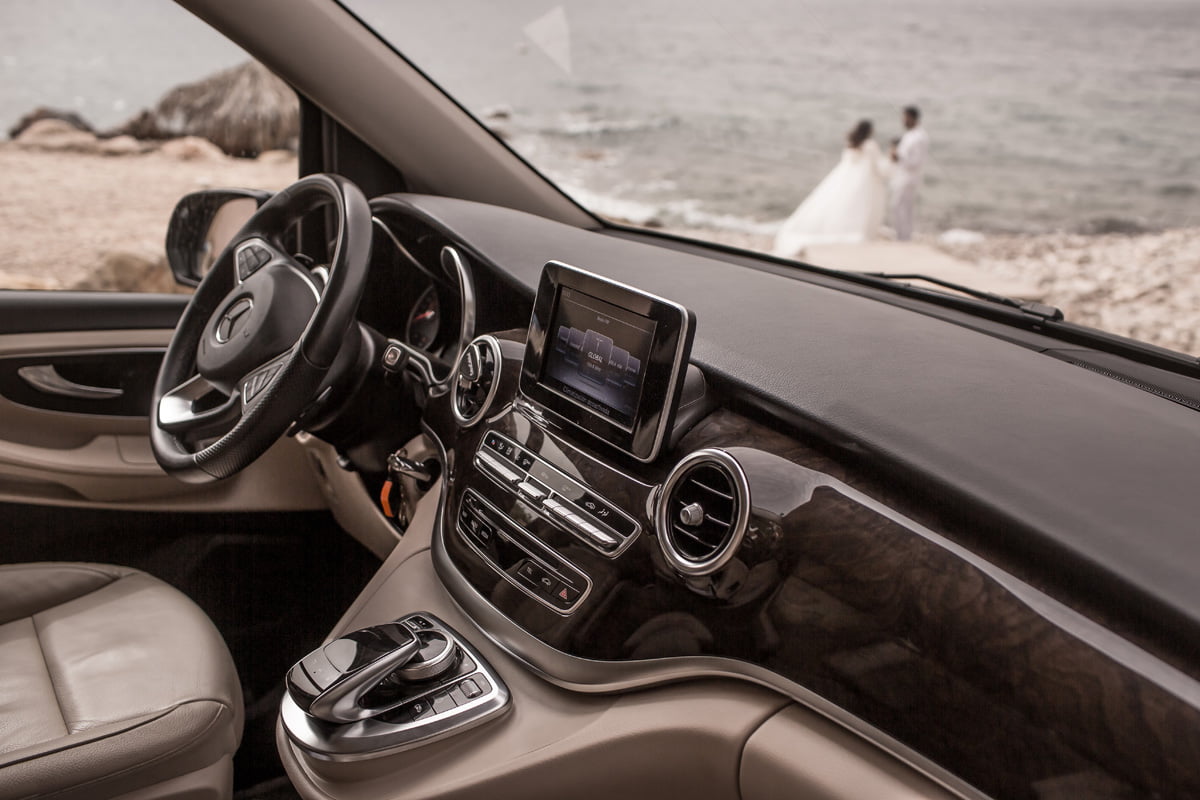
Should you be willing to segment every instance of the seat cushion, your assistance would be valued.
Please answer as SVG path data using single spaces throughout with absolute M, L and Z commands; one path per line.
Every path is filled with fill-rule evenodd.
M 198 770 L 230 757 L 240 742 L 243 706 L 237 674 L 225 644 L 207 616 L 183 594 L 143 572 L 108 565 L 41 563 L 0 566 L 0 798 L 21 797 L 110 798 Z

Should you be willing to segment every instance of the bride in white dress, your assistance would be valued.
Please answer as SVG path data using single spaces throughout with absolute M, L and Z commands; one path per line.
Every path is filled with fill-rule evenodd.
M 891 163 L 872 138 L 873 127 L 871 121 L 863 120 L 848 134 L 846 147 L 837 166 L 823 179 L 786 221 L 776 236 L 773 253 L 785 257 L 800 257 L 808 245 L 864 242 L 878 237 L 883 220 L 886 201 L 886 180 L 891 171 Z

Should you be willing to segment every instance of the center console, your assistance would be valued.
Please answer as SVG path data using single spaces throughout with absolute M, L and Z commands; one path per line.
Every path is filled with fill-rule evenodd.
M 482 723 L 508 710 L 510 697 L 507 688 L 487 662 L 464 639 L 433 615 L 423 611 L 391 622 L 351 631 L 308 654 L 288 671 L 281 716 L 289 737 L 310 755 L 320 759 L 347 761 L 373 757 L 414 747 Z

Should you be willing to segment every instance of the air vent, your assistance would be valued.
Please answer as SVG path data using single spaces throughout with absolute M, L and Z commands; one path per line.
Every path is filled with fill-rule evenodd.
M 465 427 L 472 425 L 480 419 L 495 397 L 502 357 L 499 343 L 492 336 L 479 336 L 461 354 L 456 367 L 453 388 L 453 412 L 459 423 Z
M 749 516 L 749 492 L 744 473 L 735 459 L 723 450 L 705 449 L 691 454 L 677 464 L 668 477 L 659 496 L 655 517 L 659 541 L 667 561 L 684 575 L 704 575 L 720 569 L 732 558 L 744 535 Z

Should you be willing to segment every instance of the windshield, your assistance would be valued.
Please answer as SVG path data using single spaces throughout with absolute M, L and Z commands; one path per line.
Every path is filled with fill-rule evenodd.
M 1190 353 L 1200 352 L 1200 157 L 1194 133 L 1200 118 L 1200 54 L 1195 0 L 637 0 L 561 3 L 531 2 L 348 0 L 349 7 L 580 205 L 611 221 L 670 231 L 835 268 L 931 275 L 981 289 L 1058 306 L 1074 321 Z

